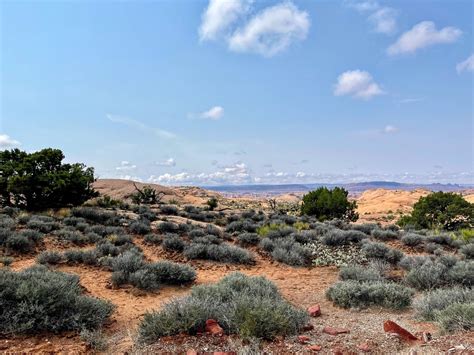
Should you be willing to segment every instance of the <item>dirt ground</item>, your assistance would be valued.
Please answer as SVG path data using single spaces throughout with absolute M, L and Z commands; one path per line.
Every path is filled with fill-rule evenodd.
M 397 353 L 408 353 L 415 350 L 419 353 L 439 353 L 458 346 L 457 353 L 474 353 L 474 332 L 445 336 L 440 335 L 434 324 L 415 321 L 411 311 L 388 311 L 384 309 L 373 308 L 366 310 L 345 310 L 334 306 L 325 299 L 325 290 L 337 280 L 338 270 L 334 267 L 295 268 L 271 261 L 264 256 L 257 254 L 257 264 L 252 266 L 230 265 L 204 261 L 193 261 L 189 263 L 199 272 L 196 284 L 214 283 L 230 272 L 239 271 L 251 276 L 262 275 L 275 282 L 284 297 L 295 305 L 305 308 L 317 304 L 321 305 L 322 316 L 310 319 L 315 329 L 302 333 L 310 338 L 307 344 L 300 344 L 297 338 L 293 337 L 260 344 L 260 351 L 277 354 L 310 353 L 308 345 L 321 345 L 321 353 L 362 353 L 357 346 L 366 343 L 372 353 L 392 354 Z M 110 321 L 106 324 L 104 332 L 109 344 L 106 354 L 154 353 L 185 353 L 191 349 L 201 352 L 226 351 L 243 351 L 257 346 L 253 344 L 244 344 L 235 337 L 186 336 L 182 335 L 164 338 L 157 343 L 145 348 L 134 347 L 137 325 L 142 317 L 147 311 L 158 309 L 171 298 L 187 294 L 191 287 L 174 287 L 166 286 L 157 292 L 143 292 L 131 287 L 111 288 L 109 281 L 111 273 L 97 267 L 60 265 L 57 270 L 78 274 L 86 293 L 112 302 L 117 306 Z M 79 336 L 72 333 L 64 335 L 41 335 L 0 339 L 0 353 L 11 354 L 39 353 L 48 354 L 56 353 L 69 354 L 91 353 Z M 392 320 L 415 334 L 430 332 L 434 338 L 427 343 L 408 344 L 396 338 L 388 337 L 383 330 L 383 323 L 387 320 Z M 150 261 L 157 261 L 165 258 L 183 262 L 182 255 L 165 253 L 159 246 L 150 246 L 141 242 L 140 237 L 135 237 L 135 243 L 143 249 L 146 258 Z M 15 260 L 11 267 L 15 270 L 20 270 L 34 264 L 34 257 Z M 321 332 L 325 326 L 348 328 L 350 333 L 333 336 Z

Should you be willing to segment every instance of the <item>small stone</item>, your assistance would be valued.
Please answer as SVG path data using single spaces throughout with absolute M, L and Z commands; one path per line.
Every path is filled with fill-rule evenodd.
M 322 347 L 319 345 L 309 345 L 307 349 L 314 352 L 318 352 L 321 351 Z
M 350 330 L 343 328 L 335 328 L 327 326 L 323 328 L 323 333 L 325 333 L 331 335 L 337 335 L 346 333 L 350 333 Z
M 308 324 L 302 327 L 303 332 L 304 331 L 309 331 L 314 329 L 314 326 L 312 324 Z
M 322 314 L 321 313 L 320 305 L 314 305 L 310 307 L 309 307 L 307 311 L 311 317 L 318 317 Z
M 310 340 L 310 338 L 309 337 L 304 335 L 300 335 L 299 337 L 298 335 L 298 341 L 302 344 L 308 343 Z
M 389 320 L 388 320 L 384 322 L 384 331 L 388 333 L 393 333 L 400 337 L 402 339 L 406 341 L 411 341 L 418 340 L 414 335 L 394 322 Z
M 197 351 L 193 349 L 189 349 L 188 351 L 187 349 L 186 355 L 198 355 L 198 352 Z
M 216 320 L 212 319 L 208 319 L 206 322 L 205 331 L 213 335 L 218 335 L 220 336 L 224 334 L 224 332 L 223 330 L 217 322 Z
M 358 345 L 358 349 L 364 352 L 369 352 L 371 349 L 368 343 L 363 343 Z

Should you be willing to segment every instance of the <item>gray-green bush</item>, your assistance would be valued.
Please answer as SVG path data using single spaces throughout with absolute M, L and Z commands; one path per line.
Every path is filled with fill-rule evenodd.
M 7 269 L 0 269 L 0 334 L 19 333 L 34 333 L 44 331 L 50 331 L 55 332 L 88 329 L 95 329 L 101 326 L 112 313 L 114 306 L 109 302 L 83 295 L 78 276 L 59 272 L 53 272 L 42 266 L 38 266 L 19 272 L 14 272 Z
M 414 292 L 413 290 L 404 286 L 395 283 L 377 282 L 360 282 L 351 280 L 349 281 L 340 281 L 330 287 L 326 293 L 326 297 L 337 305 L 346 308 L 363 308 L 373 306 L 380 306 L 393 309 L 402 309 L 410 306 Z
M 222 326 L 226 333 L 236 333 L 245 338 L 253 337 L 271 339 L 279 335 L 289 335 L 296 334 L 307 323 L 308 319 L 306 312 L 293 306 L 283 299 L 275 285 L 263 277 L 249 277 L 239 273 L 232 273 L 216 284 L 195 286 L 189 296 L 173 300 L 165 305 L 161 310 L 146 314 L 139 328 L 140 340 L 149 343 L 157 340 L 163 336 L 184 333 L 194 334 L 200 329 L 204 329 L 206 320 L 214 319 Z

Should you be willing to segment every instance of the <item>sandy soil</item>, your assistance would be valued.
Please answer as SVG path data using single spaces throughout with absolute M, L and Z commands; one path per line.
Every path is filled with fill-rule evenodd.
M 322 316 L 310 319 L 314 329 L 303 334 L 310 336 L 310 345 L 322 345 L 322 353 L 333 353 L 337 348 L 345 353 L 359 352 L 358 345 L 366 342 L 375 353 L 408 353 L 412 347 L 424 352 L 445 351 L 457 345 L 474 346 L 474 332 L 447 337 L 440 336 L 433 324 L 414 321 L 412 311 L 393 312 L 378 308 L 372 308 L 368 310 L 344 310 L 336 307 L 325 299 L 325 290 L 337 280 L 338 270 L 334 267 L 295 268 L 271 261 L 267 257 L 257 254 L 257 263 L 253 266 L 244 266 L 220 264 L 206 261 L 193 261 L 189 263 L 199 272 L 196 284 L 214 283 L 230 272 L 239 271 L 251 276 L 262 275 L 275 282 L 282 294 L 293 304 L 306 308 L 315 304 L 321 304 Z M 143 292 L 131 287 L 113 289 L 109 282 L 111 273 L 96 267 L 62 265 L 57 268 L 62 271 L 78 274 L 86 293 L 98 297 L 112 301 L 117 307 L 110 322 L 104 327 L 109 344 L 107 352 L 111 354 L 136 353 L 184 353 L 191 348 L 200 351 L 237 351 L 244 345 L 235 337 L 218 338 L 180 336 L 164 338 L 157 343 L 146 348 L 134 348 L 137 326 L 142 316 L 148 311 L 159 308 L 167 301 L 174 297 L 182 296 L 189 292 L 190 287 L 164 287 L 157 292 Z M 86 345 L 77 335 L 55 336 L 49 334 L 27 337 L 0 339 L 0 353 L 85 353 L 90 352 Z M 383 330 L 383 322 L 389 318 L 414 333 L 429 332 L 433 334 L 433 340 L 427 344 L 407 344 L 396 338 L 387 337 Z M 300 345 L 295 336 L 275 342 L 263 344 L 263 350 L 272 353 L 303 353 L 308 350 L 308 344 Z M 167 253 L 157 246 L 147 246 L 136 236 L 135 243 L 143 249 L 146 258 L 150 261 L 169 259 L 177 261 L 185 261 L 181 255 Z M 323 326 L 341 327 L 349 329 L 351 333 L 335 336 L 328 335 L 322 332 Z M 20 270 L 34 264 L 34 258 L 28 257 L 14 261 L 12 269 Z

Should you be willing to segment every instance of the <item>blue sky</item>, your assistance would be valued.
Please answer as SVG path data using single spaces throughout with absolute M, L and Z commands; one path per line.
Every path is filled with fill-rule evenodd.
M 408 182 L 435 182 L 474 183 L 473 154 L 473 3 L 469 1 L 253 1 L 249 0 L 205 1 L 139 1 L 117 2 L 97 1 L 5 1 L 1 2 L 1 74 L 0 149 L 16 147 L 29 151 L 50 147 L 62 148 L 69 161 L 79 161 L 95 167 L 98 177 L 130 178 L 165 184 L 232 184 L 365 181 L 378 179 Z

